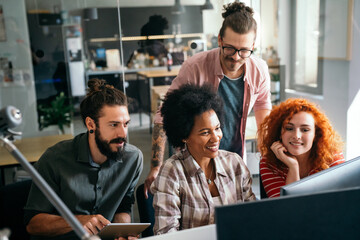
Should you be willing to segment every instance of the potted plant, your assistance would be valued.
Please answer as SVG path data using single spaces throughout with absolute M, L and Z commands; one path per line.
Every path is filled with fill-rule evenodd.
M 73 105 L 70 102 L 67 96 L 65 96 L 64 92 L 61 92 L 55 99 L 50 102 L 50 105 L 39 104 L 38 109 L 40 118 L 39 119 L 39 126 L 40 130 L 41 130 L 51 125 L 57 125 L 61 134 L 65 133 L 64 126 L 70 127 L 72 113 L 74 109 Z

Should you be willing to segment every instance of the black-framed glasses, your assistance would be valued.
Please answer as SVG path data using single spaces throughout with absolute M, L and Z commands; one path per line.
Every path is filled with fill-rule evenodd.
M 237 49 L 233 47 L 227 46 L 222 46 L 223 51 L 225 55 L 230 56 L 232 56 L 237 52 L 240 57 L 242 58 L 246 58 L 250 57 L 253 52 L 253 50 L 241 49 Z

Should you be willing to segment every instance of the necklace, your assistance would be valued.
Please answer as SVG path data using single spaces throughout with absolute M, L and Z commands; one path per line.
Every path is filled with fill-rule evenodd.
M 207 179 L 207 183 L 210 185 L 212 183 L 211 176 L 212 178 L 213 168 L 212 166 L 210 177 L 208 178 Z M 210 159 L 210 161 L 211 161 L 211 160 Z

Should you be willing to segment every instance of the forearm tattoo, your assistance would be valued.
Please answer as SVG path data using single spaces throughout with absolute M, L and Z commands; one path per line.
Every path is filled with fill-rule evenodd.
M 152 167 L 156 167 L 162 164 L 165 150 L 166 135 L 162 125 L 158 124 L 155 124 L 154 127 L 153 131 L 152 148 L 152 156 L 151 163 Z

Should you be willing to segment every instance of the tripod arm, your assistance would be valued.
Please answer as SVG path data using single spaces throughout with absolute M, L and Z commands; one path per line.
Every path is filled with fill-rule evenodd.
M 22 154 L 11 141 L 7 138 L 0 135 L 0 143 L 3 142 L 4 146 L 9 152 L 21 165 L 25 170 L 25 171 L 29 173 L 33 181 L 46 197 L 53 205 L 58 211 L 61 215 L 68 223 L 75 232 L 80 239 L 85 240 L 90 240 L 101 239 L 95 235 L 91 235 L 87 232 L 69 209 L 58 196 L 54 191 L 36 170 L 26 159 Z

